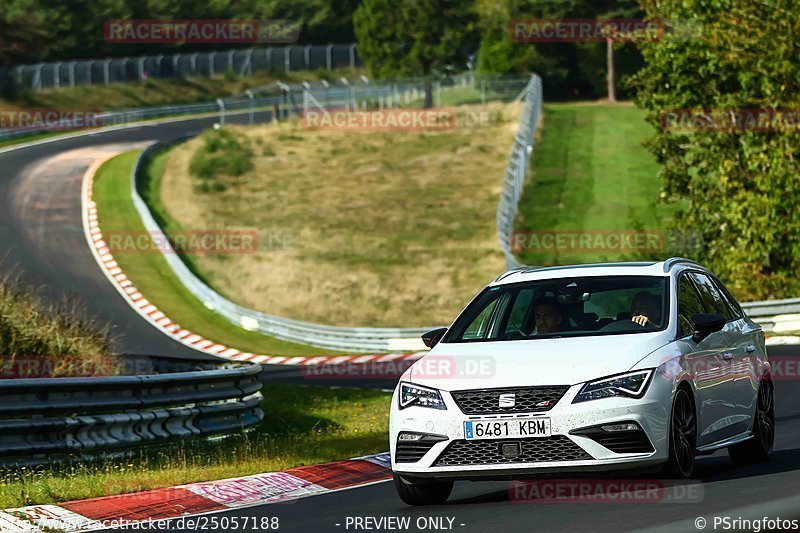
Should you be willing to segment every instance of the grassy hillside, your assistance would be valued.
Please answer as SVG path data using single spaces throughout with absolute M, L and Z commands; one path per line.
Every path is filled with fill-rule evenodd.
M 522 199 L 516 229 L 528 238 L 519 240 L 518 257 L 527 264 L 544 265 L 661 257 L 672 252 L 670 246 L 677 237 L 662 231 L 674 212 L 676 206 L 661 204 L 657 162 L 641 144 L 652 134 L 652 127 L 644 121 L 644 113 L 630 104 L 584 103 L 567 103 L 545 105 L 543 128 L 534 150 L 532 165 Z M 615 241 L 607 236 L 617 234 L 635 237 L 639 233 L 647 249 L 639 250 L 634 242 L 624 250 L 604 249 L 595 240 L 614 245 Z M 572 233 L 588 233 L 592 238 L 589 246 L 574 245 L 565 239 L 548 247 L 547 235 L 571 237 Z

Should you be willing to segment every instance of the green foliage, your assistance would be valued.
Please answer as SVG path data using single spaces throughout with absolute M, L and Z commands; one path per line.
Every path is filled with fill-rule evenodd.
M 196 186 L 199 191 L 204 193 L 225 191 L 226 187 L 223 178 L 239 176 L 253 168 L 253 153 L 248 139 L 225 128 L 207 130 L 202 136 L 203 146 L 194 153 L 190 161 L 190 173 L 199 180 Z
M 640 46 L 647 66 L 634 79 L 640 105 L 649 111 L 649 120 L 660 130 L 649 146 L 662 165 L 663 195 L 666 201 L 687 200 L 689 205 L 679 213 L 677 227 L 697 232 L 705 247 L 694 256 L 725 278 L 740 299 L 796 297 L 800 289 L 797 273 L 800 268 L 800 180 L 800 134 L 794 128 L 781 131 L 700 131 L 682 133 L 667 130 L 661 123 L 662 112 L 681 109 L 740 109 L 744 108 L 797 109 L 800 105 L 798 47 L 800 32 L 800 15 L 793 0 L 776 0 L 761 4 L 727 0 L 646 0 L 643 5 L 651 17 L 690 22 L 701 31 L 687 37 L 672 36 Z
M 499 0 L 477 0 L 476 11 L 479 15 L 481 39 L 477 67 L 482 74 L 503 74 L 536 72 L 542 76 L 547 99 L 575 98 L 594 98 L 606 95 L 606 43 L 590 42 L 571 43 L 567 42 L 551 43 L 515 42 L 509 33 L 512 21 L 530 19 L 583 19 L 606 18 L 634 18 L 643 16 L 635 0 Z M 641 57 L 633 43 L 616 43 L 614 47 L 617 78 L 621 80 L 637 71 L 641 64 Z M 620 96 L 627 96 L 623 91 Z
M 372 74 L 380 78 L 397 77 L 427 77 L 453 70 L 464 70 L 470 40 L 475 39 L 476 14 L 473 8 L 473 0 L 407 0 L 399 3 L 391 0 L 364 0 L 352 17 L 359 46 L 359 54 Z M 426 88 L 426 108 L 431 106 L 431 86 Z

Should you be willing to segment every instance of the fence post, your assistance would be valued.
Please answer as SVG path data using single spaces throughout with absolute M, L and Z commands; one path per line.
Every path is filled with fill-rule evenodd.
M 349 56 L 350 66 L 351 68 L 355 68 L 355 52 L 356 44 L 351 44 L 349 47 Z
M 55 89 L 56 88 L 60 88 L 60 68 L 62 64 L 62 62 L 56 62 L 54 65 L 54 75 L 53 80 Z
M 334 44 L 330 44 L 326 46 L 326 67 L 328 71 L 332 70 L 332 55 Z
M 172 59 L 173 69 L 173 73 L 174 77 L 179 78 L 183 77 L 179 74 L 179 63 L 181 55 L 179 54 L 175 54 Z
M 39 64 L 34 67 L 35 68 L 34 79 L 33 77 L 32 87 L 34 91 L 41 90 L 42 86 L 41 80 L 42 76 L 43 64 Z
M 249 102 L 249 125 L 253 126 L 254 122 L 254 110 L 253 105 L 254 95 L 251 89 L 247 89 L 244 93 L 248 96 Z
M 220 109 L 220 127 L 224 127 L 225 123 L 225 107 L 224 102 L 221 98 L 217 98 L 216 101 Z
M 235 52 L 236 51 L 232 50 L 228 52 L 228 70 L 233 71 L 234 71 L 234 54 Z
M 200 53 L 195 53 L 190 56 L 190 63 L 191 73 L 193 76 L 197 74 L 197 58 L 199 54 Z
M 73 61 L 69 63 L 69 86 L 74 88 L 75 84 L 75 73 L 76 69 L 77 61 Z
M 157 66 L 158 77 L 161 78 L 163 77 L 163 54 L 160 54 L 156 56 Z
M 265 58 L 266 70 L 268 71 L 272 70 L 272 47 L 268 47 L 264 49 L 265 54 Z
M 208 56 L 209 60 L 209 71 L 210 77 L 212 77 L 216 75 L 215 63 L 216 53 L 217 52 L 211 51 Z
M 289 72 L 291 71 L 291 67 L 290 54 L 291 46 L 286 46 L 284 49 L 284 64 L 285 72 Z
M 310 67 L 310 57 L 311 45 L 306 45 L 304 48 L 304 60 L 305 68 L 307 71 Z

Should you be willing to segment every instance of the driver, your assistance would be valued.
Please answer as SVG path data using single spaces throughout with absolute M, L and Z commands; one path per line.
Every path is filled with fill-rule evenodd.
M 631 303 L 631 320 L 644 328 L 648 323 L 658 328 L 661 321 L 659 299 L 654 295 L 647 292 L 639 292 L 634 297 Z
M 555 333 L 561 331 L 562 323 L 564 318 L 554 299 L 545 297 L 537 301 L 534 309 L 536 326 L 534 334 L 546 334 Z

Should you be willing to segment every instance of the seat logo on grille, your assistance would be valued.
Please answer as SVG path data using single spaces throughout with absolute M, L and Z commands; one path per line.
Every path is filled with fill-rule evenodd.
M 505 394 L 499 394 L 499 408 L 510 407 L 515 407 L 515 393 L 507 393 Z

